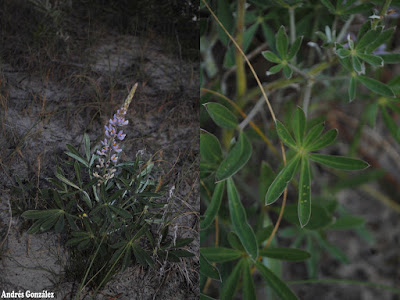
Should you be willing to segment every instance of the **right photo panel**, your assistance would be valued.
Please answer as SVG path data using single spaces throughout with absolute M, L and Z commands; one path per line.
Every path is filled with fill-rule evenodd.
M 329 299 L 400 299 L 400 98 L 400 1 L 292 0 L 200 0 L 200 151 L 201 155 L 200 174 L 201 213 L 200 284 L 201 299 Z

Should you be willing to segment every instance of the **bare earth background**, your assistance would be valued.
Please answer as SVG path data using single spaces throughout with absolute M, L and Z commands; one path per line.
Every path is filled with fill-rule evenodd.
M 29 290 L 37 292 L 44 290 L 56 293 L 58 299 L 73 299 L 79 283 L 65 273 L 70 261 L 68 251 L 64 248 L 62 236 L 49 233 L 38 235 L 27 235 L 26 230 L 30 225 L 18 215 L 27 209 L 33 209 L 37 203 L 36 188 L 48 185 L 46 178 L 53 177 L 58 161 L 67 157 L 64 153 L 66 143 L 80 147 L 84 132 L 88 133 L 93 143 L 102 137 L 104 125 L 123 102 L 133 84 L 139 81 L 139 86 L 127 115 L 129 122 L 122 160 L 134 159 L 138 150 L 145 150 L 145 158 L 156 154 L 162 174 L 168 182 L 168 188 L 175 186 L 172 209 L 178 229 L 178 236 L 182 238 L 191 237 L 195 239 L 187 249 L 197 255 L 179 263 L 169 264 L 164 272 L 133 266 L 113 279 L 96 299 L 197 299 L 199 294 L 198 282 L 199 256 L 198 213 L 200 208 L 198 191 L 199 179 L 199 91 L 198 62 L 196 56 L 182 54 L 180 37 L 176 29 L 171 37 L 151 28 L 141 28 L 140 34 L 125 33 L 110 26 L 104 26 L 92 21 L 65 14 L 63 7 L 59 7 L 64 19 L 55 32 L 47 30 L 51 24 L 42 30 L 39 23 L 32 22 L 32 28 L 18 29 L 27 24 L 27 19 L 15 19 L 34 9 L 13 1 L 6 1 L 0 7 L 3 18 L 0 66 L 0 292 L 22 291 Z M 12 192 L 17 185 L 17 177 L 26 189 L 26 194 Z M 50 10 L 58 9 L 55 2 Z M 41 38 L 41 30 L 48 36 Z

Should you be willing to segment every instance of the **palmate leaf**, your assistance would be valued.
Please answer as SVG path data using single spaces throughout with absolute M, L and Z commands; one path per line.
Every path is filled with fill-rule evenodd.
M 256 266 L 259 271 L 269 286 L 270 286 L 280 299 L 291 300 L 298 300 L 298 298 L 290 289 L 286 284 L 286 283 L 279 278 L 274 273 L 261 263 L 260 262 L 256 262 Z
M 251 226 L 247 222 L 246 212 L 240 200 L 238 192 L 232 178 L 228 178 L 227 186 L 229 205 L 229 210 L 231 218 L 233 228 L 236 233 L 239 237 L 242 244 L 253 260 L 256 260 L 258 256 L 258 246 L 256 238 L 253 230 Z
M 280 172 L 270 186 L 265 197 L 265 204 L 268 205 L 274 203 L 281 195 L 285 189 L 288 183 L 293 177 L 296 171 L 301 159 L 301 155 L 297 155 L 290 160 L 287 164 Z

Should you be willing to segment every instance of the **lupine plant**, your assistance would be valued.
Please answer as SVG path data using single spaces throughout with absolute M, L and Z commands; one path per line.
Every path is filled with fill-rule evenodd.
M 152 159 L 143 162 L 140 149 L 134 161 L 119 162 L 122 151 L 120 144 L 126 136 L 122 128 L 129 124 L 125 117 L 130 103 L 137 87 L 137 83 L 132 89 L 124 104 L 114 115 L 105 128 L 100 150 L 97 146 L 92 149 L 89 137 L 85 134 L 83 140 L 84 155 L 74 147 L 68 144 L 66 154 L 70 159 L 64 162 L 65 172 L 58 166 L 54 178 L 47 179 L 54 187 L 40 190 L 43 203 L 47 204 L 46 208 L 39 210 L 28 210 L 21 215 L 25 218 L 35 220 L 27 233 L 36 234 L 51 231 L 62 234 L 72 257 L 72 272 L 80 276 L 81 284 L 77 294 L 78 299 L 83 287 L 90 284 L 96 292 L 107 283 L 114 274 L 125 269 L 134 262 L 146 267 L 164 268 L 166 261 L 179 262 L 181 257 L 191 257 L 192 253 L 184 249 L 193 239 L 189 238 L 181 239 L 167 235 L 171 221 L 171 216 L 168 211 L 169 203 L 174 195 L 172 188 L 166 200 L 161 200 L 164 194 L 165 187 L 157 181 L 155 165 Z
M 201 31 L 201 71 L 202 103 L 200 140 L 201 162 L 201 194 L 203 215 L 201 221 L 201 299 L 255 299 L 262 285 L 254 274 L 258 273 L 266 283 L 265 292 L 269 299 L 299 299 L 283 278 L 281 261 L 305 261 L 311 282 L 318 282 L 320 258 L 325 251 L 344 264 L 350 262 L 345 253 L 328 239 L 330 230 L 353 229 L 368 242 L 374 242 L 364 223 L 364 219 L 350 214 L 336 199 L 336 192 L 349 187 L 353 188 L 381 178 L 385 174 L 384 170 L 371 168 L 369 163 L 357 157 L 362 131 L 368 125 L 375 126 L 378 108 L 382 111 L 383 122 L 394 140 L 399 142 L 400 131 L 395 114 L 399 114 L 399 75 L 384 82 L 381 75 L 388 65 L 400 62 L 400 54 L 391 52 L 394 29 L 391 25 L 397 9 L 390 7 L 392 1 L 293 1 L 225 0 L 211 1 L 201 0 L 203 16 Z M 327 117 L 329 111 L 339 106 L 353 105 L 357 100 L 363 102 L 363 110 L 347 155 L 338 155 L 335 143 L 340 134 Z M 364 189 L 379 200 L 383 199 L 396 210 L 399 204 L 379 192 L 368 187 Z M 335 178 L 330 186 L 318 177 L 326 172 Z M 267 83 L 262 83 L 257 74 L 262 69 Z M 385 286 L 397 294 L 400 290 Z M 354 25 L 355 18 L 363 24 Z M 330 128 L 323 132 L 328 122 Z M 251 61 L 257 61 L 257 68 Z

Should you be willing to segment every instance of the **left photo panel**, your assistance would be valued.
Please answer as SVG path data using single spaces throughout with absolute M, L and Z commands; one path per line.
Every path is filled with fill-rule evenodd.
M 0 6 L 0 299 L 28 298 L 35 299 L 199 299 L 199 221 L 200 152 L 199 147 L 199 1 L 179 0 L 116 1 L 84 0 L 55 1 L 47 0 L 3 0 Z

